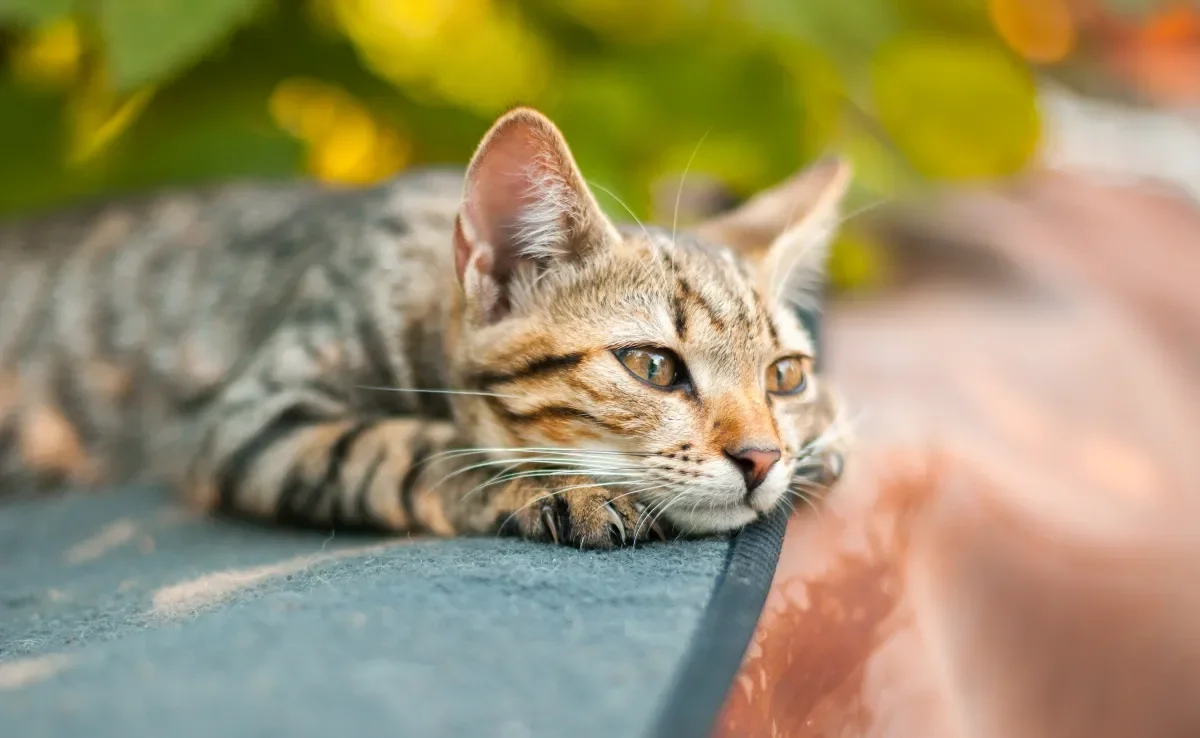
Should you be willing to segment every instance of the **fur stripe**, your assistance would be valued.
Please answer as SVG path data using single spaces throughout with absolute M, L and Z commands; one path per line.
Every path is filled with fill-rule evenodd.
M 365 527 L 381 527 L 382 523 L 372 511 L 369 502 L 369 491 L 372 487 L 379 470 L 386 459 L 387 453 L 386 448 L 381 448 L 376 454 L 370 465 L 360 479 L 351 497 L 356 502 L 359 519 Z
M 721 331 L 727 330 L 725 322 L 718 313 L 718 309 L 701 294 L 694 289 L 686 279 L 679 277 L 677 281 L 679 291 L 678 296 L 679 300 L 690 302 L 698 306 L 707 313 L 709 319 L 716 330 Z
M 354 452 L 356 442 L 376 427 L 380 421 L 373 419 L 358 422 L 342 434 L 330 450 L 324 478 L 316 489 L 319 495 L 335 495 L 332 511 L 333 519 L 331 523 L 338 528 L 342 522 L 353 522 L 356 526 L 369 523 L 369 516 L 364 516 L 361 506 L 357 499 L 340 494 L 342 470 L 347 460 Z M 352 512 L 349 508 L 350 502 L 354 503 Z
M 676 294 L 673 298 L 672 303 L 672 308 L 674 315 L 674 325 L 677 336 L 680 340 L 684 340 L 686 336 L 686 328 L 687 324 L 686 317 L 686 312 L 683 305 L 683 300 L 681 295 Z
M 222 511 L 231 512 L 238 507 L 237 500 L 240 488 L 258 459 L 270 449 L 304 429 L 330 420 L 326 417 L 302 406 L 293 406 L 282 412 L 228 458 L 218 475 L 219 507 Z
M 401 505 L 407 519 L 415 529 L 420 527 L 414 502 L 414 497 L 423 464 L 429 457 L 434 450 L 428 440 L 420 440 L 413 449 L 408 469 L 401 480 L 399 492 Z
M 475 375 L 475 380 L 478 386 L 486 388 L 498 384 L 509 383 L 555 372 L 577 366 L 586 358 L 587 354 L 580 352 L 567 354 L 543 356 L 528 362 L 520 368 L 506 372 L 481 372 Z
M 528 412 L 516 412 L 503 403 L 500 398 L 488 397 L 488 404 L 500 415 L 510 423 L 534 424 L 556 419 L 561 420 L 573 420 L 582 421 L 602 428 L 615 434 L 622 434 L 626 431 L 624 427 L 575 407 L 558 404 L 554 404 L 543 406 Z

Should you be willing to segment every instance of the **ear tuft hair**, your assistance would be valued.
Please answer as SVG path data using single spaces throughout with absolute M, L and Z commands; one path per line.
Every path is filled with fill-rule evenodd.
M 615 230 L 602 213 L 588 188 L 561 133 L 549 119 L 531 108 L 519 107 L 502 116 L 484 136 L 467 169 L 463 201 L 455 231 L 456 264 L 460 280 L 470 299 L 483 300 L 482 313 L 489 320 L 499 319 L 509 309 L 513 294 L 528 294 L 529 286 L 513 282 L 559 262 L 575 258 L 614 239 Z

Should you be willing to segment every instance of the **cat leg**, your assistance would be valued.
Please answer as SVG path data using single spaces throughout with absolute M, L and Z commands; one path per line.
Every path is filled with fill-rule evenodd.
M 440 506 L 417 494 L 423 465 L 434 455 L 446 449 L 454 436 L 453 424 L 413 418 L 361 417 L 325 402 L 308 402 L 301 394 L 272 398 L 244 408 L 218 408 L 213 415 L 228 411 L 211 425 L 198 454 L 192 457 L 184 483 L 190 500 L 201 507 L 240 517 L 298 525 L 359 528 L 452 535 L 459 532 Z
M 582 547 L 609 548 L 664 534 L 638 503 L 622 489 L 605 487 L 586 477 L 566 476 L 483 455 L 458 443 L 453 423 L 415 418 L 362 418 L 324 396 L 297 389 L 255 403 L 217 407 L 200 453 L 193 460 L 185 484 L 195 504 L 236 516 L 309 526 L 352 527 L 441 535 L 504 534 Z

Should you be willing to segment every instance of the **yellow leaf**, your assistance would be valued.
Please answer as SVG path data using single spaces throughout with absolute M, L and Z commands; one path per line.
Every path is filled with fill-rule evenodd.
M 17 45 L 13 52 L 12 61 L 14 72 L 18 79 L 29 83 L 53 87 L 63 86 L 74 80 L 78 71 L 83 49 L 82 40 L 77 23 L 71 17 L 62 17 L 34 30 L 29 37 Z
M 997 33 L 1012 49 L 1027 59 L 1039 63 L 1053 63 L 1061 60 L 1069 54 L 1075 44 L 1075 28 L 1066 0 L 988 0 L 989 13 Z
M 148 105 L 157 92 L 157 87 L 147 86 L 128 93 L 117 93 L 110 87 L 105 69 L 97 69 L 85 79 L 84 84 L 75 90 L 69 108 L 71 121 L 69 139 L 67 143 L 66 160 L 73 166 L 82 165 L 98 156 L 131 127 Z

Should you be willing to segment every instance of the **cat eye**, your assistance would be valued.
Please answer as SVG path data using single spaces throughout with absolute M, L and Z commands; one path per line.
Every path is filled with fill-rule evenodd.
M 683 363 L 676 354 L 667 349 L 651 348 L 627 348 L 615 350 L 614 355 L 628 371 L 640 380 L 660 389 L 669 389 L 686 383 L 686 372 Z
M 797 357 L 786 357 L 775 362 L 767 369 L 766 388 L 769 393 L 784 395 L 801 393 L 807 386 L 807 377 L 803 360 Z

